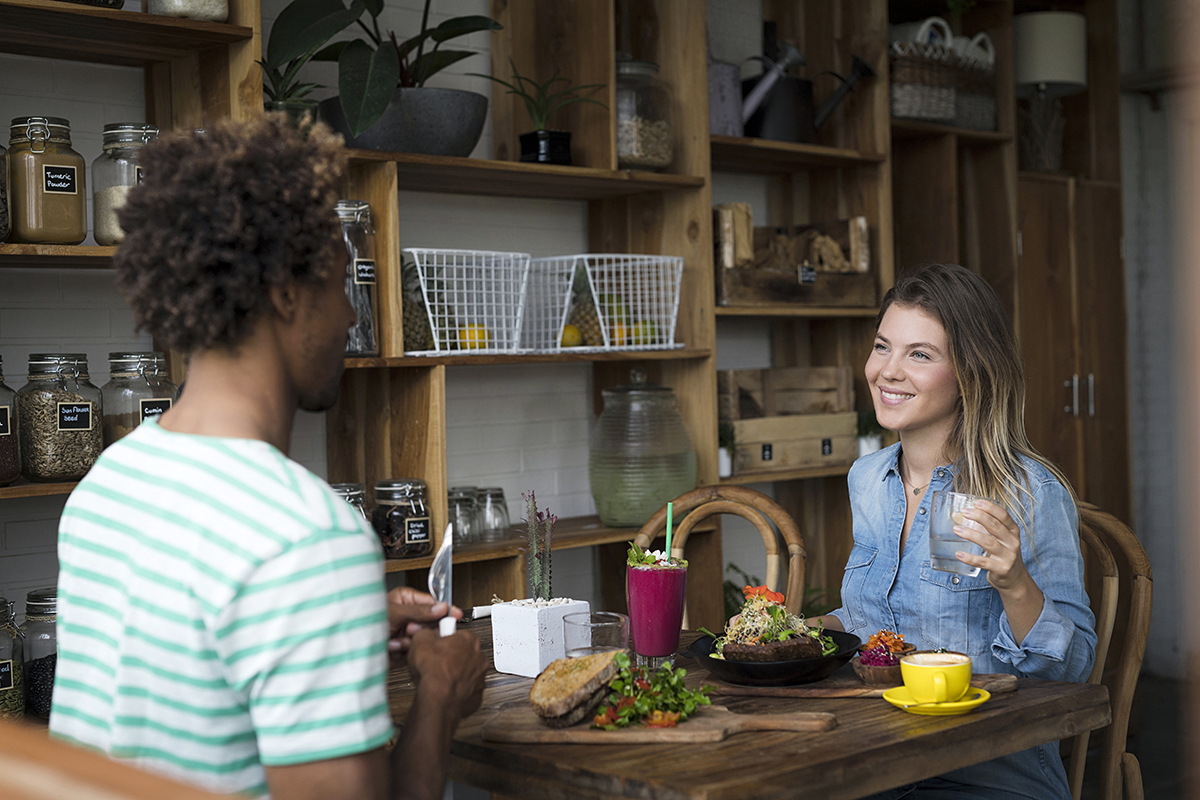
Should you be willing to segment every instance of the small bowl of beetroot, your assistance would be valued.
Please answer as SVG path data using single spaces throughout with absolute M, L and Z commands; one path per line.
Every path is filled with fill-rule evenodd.
M 902 683 L 900 657 L 910 650 L 915 650 L 915 645 L 906 645 L 904 651 L 894 652 L 885 646 L 860 650 L 851 661 L 855 673 L 865 684 L 876 686 L 897 686 Z

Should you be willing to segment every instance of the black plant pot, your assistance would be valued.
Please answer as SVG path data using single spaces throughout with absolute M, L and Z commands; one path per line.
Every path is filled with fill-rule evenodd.
M 566 131 L 548 130 L 542 129 L 518 135 L 521 149 L 520 161 L 566 165 L 571 165 L 570 132 Z

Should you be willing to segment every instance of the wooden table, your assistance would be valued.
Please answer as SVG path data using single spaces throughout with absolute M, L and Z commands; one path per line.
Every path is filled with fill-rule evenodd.
M 482 709 L 461 723 L 452 746 L 451 777 L 503 795 L 529 799 L 627 797 L 673 800 L 701 797 L 705 800 L 797 797 L 849 800 L 1107 725 L 1111 721 L 1107 690 L 1104 686 L 1021 679 L 1016 692 L 997 696 L 967 715 L 947 717 L 917 716 L 894 708 L 881 699 L 787 699 L 714 696 L 714 702 L 738 713 L 828 710 L 837 716 L 837 729 L 821 733 L 760 732 L 739 734 L 712 744 L 596 745 L 502 744 L 482 740 L 480 727 L 503 703 L 526 699 L 532 680 L 489 671 Z M 402 723 L 413 699 L 413 686 L 405 670 L 390 675 L 389 688 L 393 716 Z M 490 658 L 491 623 L 486 618 L 463 627 L 479 636 Z M 686 658 L 678 663 L 689 668 L 689 683 L 708 674 Z M 696 635 L 684 634 L 685 644 Z

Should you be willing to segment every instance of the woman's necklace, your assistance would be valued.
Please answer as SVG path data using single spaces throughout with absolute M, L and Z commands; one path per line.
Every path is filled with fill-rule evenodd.
M 904 476 L 902 469 L 900 476 L 904 485 L 910 487 L 914 496 L 918 496 L 929 484 L 929 482 L 922 486 L 918 487 L 912 487 L 911 485 Z

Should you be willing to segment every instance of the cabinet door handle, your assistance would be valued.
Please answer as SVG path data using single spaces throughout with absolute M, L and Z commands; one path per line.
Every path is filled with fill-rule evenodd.
M 1087 401 L 1088 417 L 1095 417 L 1095 394 L 1094 389 L 1095 379 L 1093 373 L 1089 373 L 1087 377 Z
M 1072 379 L 1064 381 L 1064 387 L 1071 389 L 1071 403 L 1064 407 L 1064 412 L 1078 418 L 1079 414 L 1079 374 L 1073 374 Z

